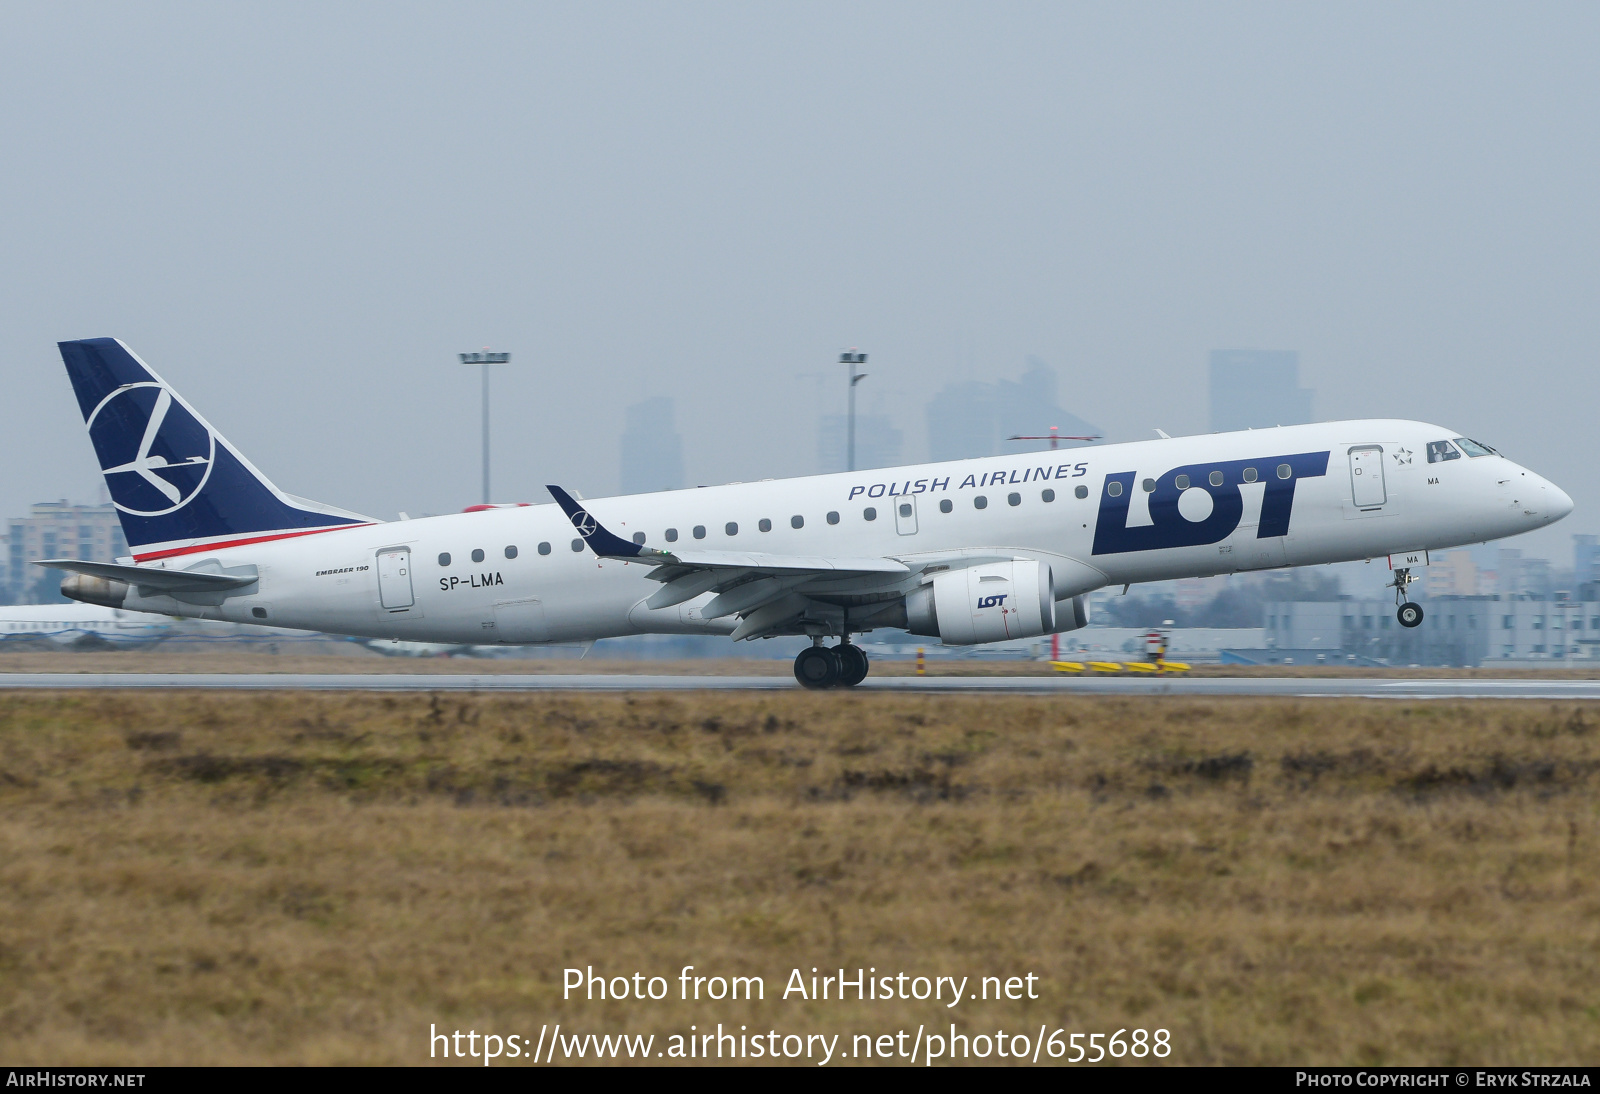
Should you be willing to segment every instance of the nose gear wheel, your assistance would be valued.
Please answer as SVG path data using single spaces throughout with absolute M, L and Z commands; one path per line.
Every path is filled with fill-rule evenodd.
M 1424 617 L 1424 612 L 1421 606 L 1410 602 L 1407 593 L 1407 586 L 1416 579 L 1409 569 L 1403 567 L 1394 569 L 1394 580 L 1387 586 L 1396 589 L 1397 619 L 1403 627 L 1414 628 L 1420 625 Z

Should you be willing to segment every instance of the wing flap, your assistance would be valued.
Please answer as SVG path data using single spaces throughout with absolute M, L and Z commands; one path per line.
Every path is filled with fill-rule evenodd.
M 724 570 L 756 571 L 783 574 L 898 574 L 910 572 L 904 563 L 883 557 L 845 557 L 788 555 L 760 552 L 724 551 L 666 551 L 644 547 L 641 543 L 624 540 L 608 530 L 570 494 L 557 485 L 546 486 L 583 540 L 599 557 L 656 564 L 659 569 L 651 575 L 659 580 L 677 582 L 684 577 L 683 571 Z

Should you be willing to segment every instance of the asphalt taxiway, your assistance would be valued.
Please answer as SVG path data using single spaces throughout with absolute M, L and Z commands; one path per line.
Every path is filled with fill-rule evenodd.
M 1370 697 L 1408 699 L 1600 699 L 1600 680 L 1517 678 L 1513 679 L 1348 677 L 1170 677 L 1154 678 L 1057 676 L 913 677 L 870 678 L 853 691 L 872 693 L 970 693 L 1144 696 Z M 0 690 L 280 690 L 402 692 L 459 691 L 488 692 L 674 692 L 697 691 L 799 691 L 799 685 L 789 676 L 417 674 L 139 673 L 0 673 Z

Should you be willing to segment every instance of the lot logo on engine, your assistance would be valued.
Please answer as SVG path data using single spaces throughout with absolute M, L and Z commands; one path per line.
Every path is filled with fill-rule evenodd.
M 998 594 L 978 598 L 977 607 L 982 608 L 1001 606 L 1007 598 L 1009 594 Z
M 1214 544 L 1224 540 L 1238 528 L 1244 512 L 1243 488 L 1263 488 L 1257 539 L 1287 535 L 1297 482 L 1302 478 L 1325 476 L 1330 453 L 1326 451 L 1244 460 L 1187 465 L 1174 468 L 1153 481 L 1153 489 L 1146 491 L 1150 523 L 1129 527 L 1128 520 L 1135 489 L 1144 489 L 1134 470 L 1108 475 L 1102 487 L 1092 552 L 1099 555 Z M 1180 499 L 1197 491 L 1209 496 L 1209 508 L 1204 496 L 1180 506 Z

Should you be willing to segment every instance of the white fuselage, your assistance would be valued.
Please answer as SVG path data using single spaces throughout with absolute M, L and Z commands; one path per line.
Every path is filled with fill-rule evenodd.
M 1048 560 L 1068 596 L 1101 586 L 1373 558 L 1491 540 L 1543 527 L 1570 512 L 1572 502 L 1558 487 L 1497 454 L 1428 463 L 1428 445 L 1459 434 L 1421 422 L 1362 420 L 1150 441 L 600 499 L 583 503 L 596 519 L 624 540 L 642 532 L 649 548 L 835 557 L 891 557 L 913 566 L 910 576 L 883 578 L 883 595 L 901 594 L 920 580 L 918 563 L 982 555 Z M 213 604 L 129 592 L 125 608 L 388 639 L 473 644 L 583 641 L 639 633 L 729 634 L 738 622 L 733 616 L 705 621 L 697 610 L 710 595 L 667 608 L 649 610 L 642 602 L 660 587 L 645 564 L 600 559 L 580 541 L 560 508 L 550 503 L 351 527 L 221 549 L 199 549 L 147 564 L 182 569 L 214 559 L 224 567 L 254 565 L 260 581 L 244 595 L 213 597 Z M 1188 524 L 1202 526 L 1222 502 L 1204 487 L 1212 465 L 1226 465 L 1242 476 L 1238 522 L 1220 539 L 1183 545 Z M 1150 507 L 1145 481 L 1174 483 L 1173 470 L 1192 467 L 1196 479 L 1156 521 Z M 1324 473 L 1294 476 L 1291 509 L 1277 471 L 1280 456 L 1328 453 Z M 379 587 L 379 553 L 388 553 L 384 589 Z M 1114 480 L 1127 480 L 1114 500 L 1107 497 Z

